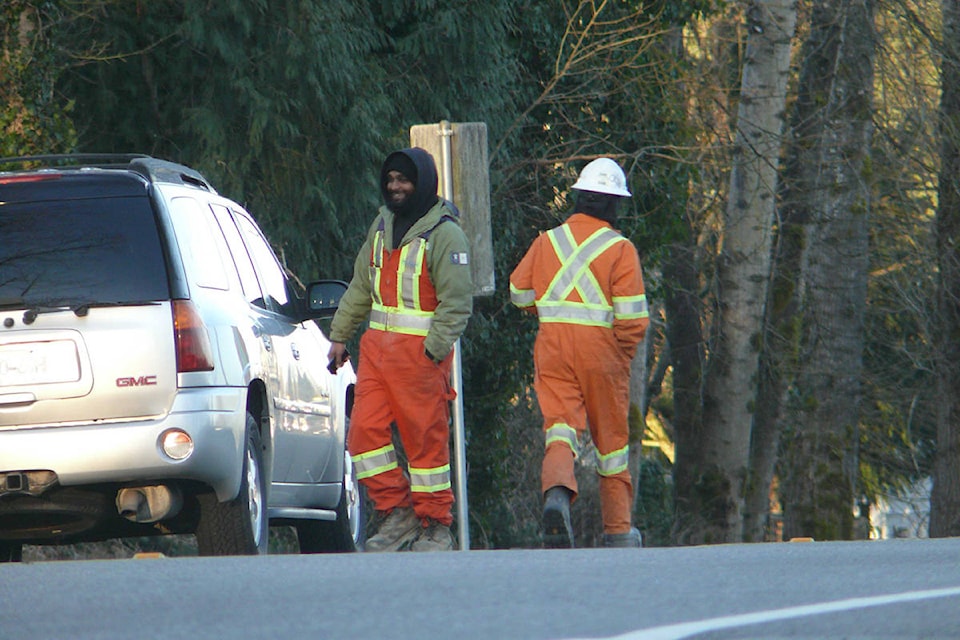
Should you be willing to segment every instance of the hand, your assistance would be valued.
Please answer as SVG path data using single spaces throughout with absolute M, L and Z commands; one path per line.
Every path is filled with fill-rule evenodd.
M 349 354 L 344 343 L 336 342 L 332 342 L 328 354 L 328 370 L 331 373 L 335 373 L 342 366 L 345 361 L 349 359 Z

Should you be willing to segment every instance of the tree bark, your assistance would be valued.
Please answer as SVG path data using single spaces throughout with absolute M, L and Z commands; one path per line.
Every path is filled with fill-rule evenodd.
M 863 355 L 863 331 L 869 262 L 868 222 L 870 189 L 864 170 L 870 147 L 874 45 L 874 0 L 819 0 L 813 4 L 810 34 L 803 48 L 794 149 L 800 174 L 792 204 L 806 210 L 795 217 L 806 219 L 800 284 L 800 339 L 797 355 L 797 372 L 786 427 L 784 473 L 781 479 L 785 538 L 808 536 L 818 539 L 851 539 L 853 535 L 853 508 L 858 486 L 858 453 Z
M 703 366 L 703 339 L 700 320 L 702 313 L 698 293 L 700 286 L 695 246 L 676 244 L 670 247 L 664 262 L 664 286 L 665 333 L 673 369 L 673 424 L 675 447 L 673 478 L 675 513 L 672 538 L 678 544 L 696 544 L 701 542 L 700 533 L 705 528 L 704 515 L 709 507 L 709 496 L 703 496 L 700 490 L 700 479 L 704 463 L 703 446 L 702 384 Z
M 717 267 L 719 304 L 717 326 L 710 348 L 710 359 L 705 378 L 703 451 L 705 464 L 700 477 L 701 488 L 712 496 L 707 527 L 698 535 L 706 543 L 734 542 L 742 540 L 743 501 L 756 396 L 760 340 L 770 276 L 772 233 L 775 210 L 775 198 L 791 44 L 796 21 L 796 5 L 792 0 L 757 0 L 748 4 L 748 35 L 737 116 L 737 129 L 721 250 Z
M 936 376 L 937 380 L 937 451 L 934 465 L 929 532 L 930 537 L 950 537 L 960 535 L 960 296 L 960 180 L 960 42 L 960 0 L 942 0 L 943 19 L 940 120 L 941 148 L 941 162 L 939 188 L 939 205 L 935 226 L 939 273 L 937 284 Z

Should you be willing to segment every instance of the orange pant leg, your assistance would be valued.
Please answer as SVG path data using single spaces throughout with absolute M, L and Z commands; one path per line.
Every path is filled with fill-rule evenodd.
M 611 336 L 611 341 L 595 343 L 594 353 L 582 359 L 578 368 L 585 400 L 587 419 L 593 441 L 600 456 L 607 456 L 625 450 L 629 443 L 629 427 L 628 423 L 629 397 L 630 360 L 613 341 Z M 616 473 L 600 473 L 599 489 L 604 532 L 608 534 L 627 533 L 631 527 L 634 491 L 629 468 Z
M 586 428 L 586 415 L 582 395 L 571 360 L 572 353 L 565 346 L 555 327 L 541 327 L 533 349 L 536 371 L 534 385 L 543 418 L 543 429 L 545 433 L 556 425 L 566 425 L 575 430 L 578 438 Z M 564 486 L 577 495 L 578 487 L 574 471 L 576 443 L 572 447 L 562 441 L 552 441 L 546 447 L 541 474 L 541 488 L 543 492 L 554 486 Z
M 412 501 L 415 512 L 422 518 L 430 518 L 448 526 L 453 522 L 451 507 L 455 500 L 450 481 L 450 422 L 449 402 L 456 397 L 450 385 L 452 352 L 438 365 L 424 355 L 423 338 L 399 335 L 392 343 L 391 348 L 384 356 L 390 367 L 390 384 L 393 413 L 411 472 L 413 486 Z
M 390 371 L 383 368 L 383 342 L 387 335 L 383 332 L 367 330 L 361 338 L 354 406 L 348 436 L 348 448 L 352 457 L 393 445 L 391 425 L 394 419 L 387 382 Z M 388 511 L 396 507 L 408 507 L 412 505 L 408 481 L 399 465 L 391 469 L 360 480 L 377 510 Z

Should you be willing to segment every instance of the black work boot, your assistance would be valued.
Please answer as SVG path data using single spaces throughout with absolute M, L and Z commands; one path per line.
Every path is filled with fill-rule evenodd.
M 603 545 L 606 547 L 642 547 L 642 536 L 638 529 L 632 527 L 629 532 L 618 534 L 604 534 L 603 539 Z
M 570 513 L 570 506 L 571 492 L 568 488 L 561 486 L 555 486 L 547 490 L 544 495 L 543 523 L 544 531 L 543 543 L 545 548 L 574 548 L 574 541 Z

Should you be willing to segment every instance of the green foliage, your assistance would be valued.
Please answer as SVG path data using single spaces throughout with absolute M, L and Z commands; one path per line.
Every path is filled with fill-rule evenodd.
M 65 101 L 55 94 L 54 85 L 62 70 L 61 56 L 57 46 L 57 29 L 64 25 L 64 2 L 38 2 L 34 0 L 6 0 L 0 8 L 0 156 L 32 155 L 70 151 L 76 143 L 76 136 L 71 119 L 72 101 Z
M 671 532 L 673 523 L 673 513 L 672 484 L 670 480 L 670 470 L 655 458 L 644 458 L 641 463 L 636 483 L 637 498 L 634 513 L 634 522 L 643 533 L 645 546 L 649 547 L 668 546 L 672 544 Z

